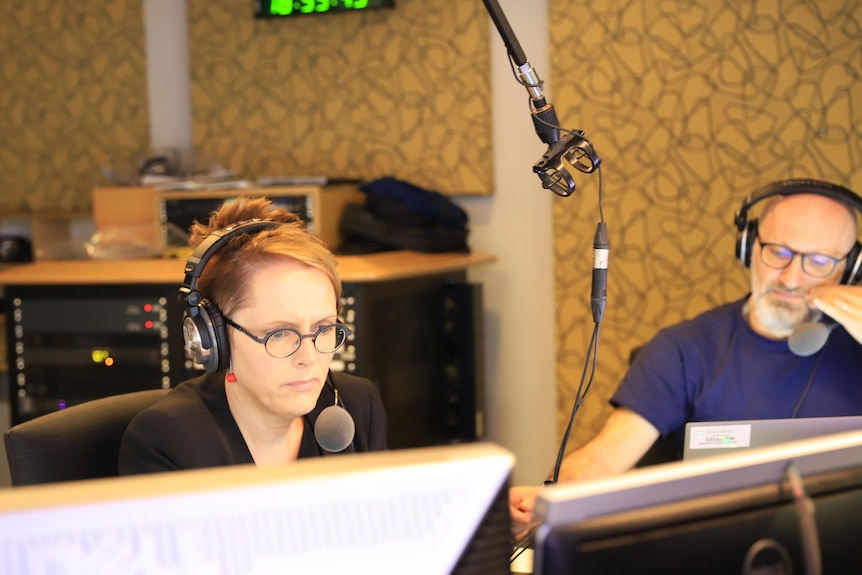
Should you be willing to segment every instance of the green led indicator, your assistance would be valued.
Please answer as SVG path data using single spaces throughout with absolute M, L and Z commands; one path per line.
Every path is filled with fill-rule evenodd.
M 394 7 L 394 0 L 272 0 L 263 3 L 264 14 L 276 17 L 293 15 L 362 10 L 366 9 Z

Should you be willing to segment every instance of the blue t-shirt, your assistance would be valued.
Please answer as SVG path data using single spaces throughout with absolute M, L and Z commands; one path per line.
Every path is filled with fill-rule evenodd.
M 744 299 L 706 312 L 695 318 L 661 330 L 638 354 L 611 401 L 612 405 L 630 408 L 653 424 L 663 436 L 674 434 L 680 442 L 686 422 L 803 417 L 862 415 L 862 347 L 840 325 L 833 329 L 823 349 L 810 357 L 798 357 L 789 350 L 787 342 L 767 339 L 754 332 L 743 317 Z

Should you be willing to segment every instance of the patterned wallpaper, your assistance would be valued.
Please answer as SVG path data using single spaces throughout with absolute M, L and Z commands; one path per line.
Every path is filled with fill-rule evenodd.
M 769 181 L 791 177 L 822 177 L 862 191 L 862 1 L 779 0 L 649 1 L 578 0 L 551 4 L 552 101 L 564 126 L 583 129 L 603 160 L 603 206 L 611 241 L 607 311 L 602 324 L 597 377 L 577 418 L 572 445 L 578 445 L 593 435 L 609 412 L 607 401 L 626 370 L 630 350 L 648 340 L 659 329 L 748 292 L 748 276 L 735 261 L 733 214 L 749 191 Z M 576 195 L 555 200 L 555 278 L 558 330 L 558 424 L 564 430 L 580 380 L 593 323 L 589 309 L 592 236 L 599 218 L 597 175 L 579 175 Z
M 750 190 L 773 179 L 808 176 L 828 178 L 862 192 L 862 4 L 859 0 L 653 1 L 574 0 L 550 4 L 551 55 L 550 98 L 564 127 L 584 129 L 603 160 L 603 211 L 611 233 L 608 305 L 602 326 L 597 377 L 578 416 L 573 446 L 592 436 L 608 412 L 607 401 L 627 367 L 629 352 L 661 328 L 746 293 L 749 278 L 734 260 L 732 214 Z M 479 0 L 398 0 L 396 10 L 273 21 L 253 20 L 251 0 L 188 0 L 195 148 L 244 175 L 317 174 L 369 178 L 391 174 L 446 193 L 490 193 L 491 162 L 488 16 Z M 141 0 L 105 0 L 99 3 L 56 3 L 45 0 L 5 0 L 0 7 L 0 211 L 86 210 L 101 166 L 123 166 L 140 157 L 149 144 L 145 57 Z M 555 280 L 558 335 L 558 422 L 563 430 L 581 377 L 592 325 L 589 303 L 592 234 L 599 217 L 597 175 L 579 175 L 576 195 L 555 200 Z
M 448 194 L 491 193 L 493 186 L 487 175 L 492 172 L 489 83 L 489 19 L 480 0 L 398 0 L 394 9 L 265 20 L 253 19 L 253 0 L 188 0 L 189 40 L 193 110 L 193 136 L 196 151 L 246 177 L 293 175 L 320 175 L 366 179 L 390 175 Z
M 49 0 L 4 0 L 0 5 L 0 190 L 0 212 L 81 211 L 89 209 L 92 186 L 101 181 L 100 170 L 103 166 L 128 165 L 145 153 L 149 145 L 149 131 L 142 5 L 140 0 L 105 0 L 98 2 L 56 2 Z

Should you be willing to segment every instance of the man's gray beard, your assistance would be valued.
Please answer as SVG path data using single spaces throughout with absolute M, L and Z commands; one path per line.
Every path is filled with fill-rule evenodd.
M 810 309 L 806 305 L 801 309 L 784 301 L 774 300 L 768 292 L 755 296 L 759 319 L 764 325 L 777 332 L 789 334 L 796 327 L 802 323 L 809 321 L 815 321 L 821 315 L 819 311 Z

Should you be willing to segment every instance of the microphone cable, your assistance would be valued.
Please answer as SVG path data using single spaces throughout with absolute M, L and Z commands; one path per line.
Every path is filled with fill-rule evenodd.
M 823 346 L 820 353 L 815 362 L 814 366 L 807 382 L 791 414 L 791 418 L 796 418 L 798 413 L 806 398 L 812 386 L 822 360 L 825 354 L 825 347 L 829 344 L 828 340 Z
M 526 551 L 533 545 L 535 538 L 535 529 L 532 529 L 529 534 L 513 546 L 513 550 L 510 556 L 509 563 L 511 565 Z
M 603 202 L 602 172 L 600 165 L 597 170 L 599 178 L 598 205 L 600 218 L 594 243 L 594 251 L 605 250 L 598 258 L 594 252 L 594 273 L 599 265 L 604 273 L 593 275 L 594 284 L 591 289 L 591 307 L 594 319 L 594 326 L 586 356 L 583 370 L 570 417 L 560 445 L 551 479 L 544 481 L 545 486 L 557 484 L 561 466 L 576 416 L 593 382 L 597 365 L 601 326 L 606 299 L 606 279 L 609 244 L 607 240 L 607 226 L 604 220 Z M 514 562 L 517 558 L 533 544 L 536 535 L 534 526 L 523 540 L 513 546 L 513 550 L 510 556 L 510 564 Z M 595 286 L 596 278 L 605 285 Z M 602 313 L 596 313 L 597 303 Z M 601 235 L 598 230 L 604 230 Z M 589 369 L 589 379 L 586 378 Z
M 597 363 L 598 347 L 600 328 L 600 323 L 596 323 L 593 330 L 581 379 L 567 427 L 562 439 L 555 465 L 552 479 L 545 483 L 553 485 L 558 483 L 560 469 L 565 455 L 568 442 L 577 413 L 592 384 Z M 588 367 L 591 363 L 591 368 L 589 379 L 586 384 L 584 384 Z M 589 360 L 592 353 L 592 362 Z
M 594 244 L 594 254 L 593 283 L 591 289 L 591 309 L 593 314 L 594 326 L 585 358 L 584 368 L 568 423 L 559 448 L 551 480 L 544 482 L 548 485 L 557 484 L 561 467 L 576 416 L 594 380 L 597 365 L 601 325 L 603 318 L 606 301 L 607 269 L 609 246 L 606 223 L 604 219 L 603 204 L 602 171 L 599 166 L 598 171 L 599 180 L 598 205 L 600 220 L 598 224 Z M 586 378 L 589 368 L 589 379 Z

